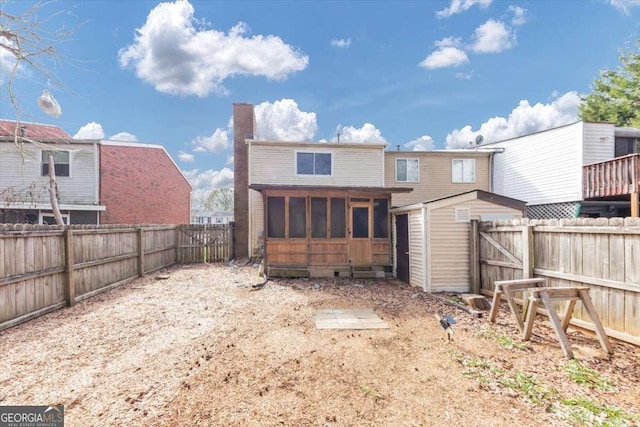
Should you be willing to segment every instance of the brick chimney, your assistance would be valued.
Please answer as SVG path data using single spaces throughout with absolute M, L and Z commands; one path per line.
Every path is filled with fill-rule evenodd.
M 234 253 L 236 259 L 245 258 L 249 257 L 248 248 L 249 236 L 248 163 L 247 146 L 244 140 L 254 138 L 255 130 L 255 118 L 253 105 L 246 103 L 233 103 L 233 110 L 234 138 L 234 220 L 235 224 L 234 233 Z

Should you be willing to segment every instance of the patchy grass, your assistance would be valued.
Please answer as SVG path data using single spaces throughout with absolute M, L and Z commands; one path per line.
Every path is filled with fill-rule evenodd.
M 619 408 L 602 404 L 594 401 L 585 397 L 577 397 L 579 398 L 562 399 L 559 404 L 554 405 L 551 411 L 578 426 L 608 427 L 629 426 L 635 425 L 640 419 L 637 415 L 628 413 Z
M 461 373 L 466 377 L 477 380 L 481 385 L 497 392 L 504 390 L 515 397 L 519 396 L 555 414 L 561 419 L 577 426 L 602 427 L 633 426 L 640 422 L 640 417 L 636 414 L 627 412 L 617 407 L 608 405 L 582 396 L 574 397 L 567 397 L 557 390 L 545 384 L 538 378 L 531 374 L 521 370 L 509 370 L 499 366 L 490 359 L 476 357 L 457 350 L 448 351 L 464 368 Z M 577 361 L 571 361 L 564 367 L 573 382 L 604 391 L 610 391 L 614 389 L 612 380 L 600 376 L 598 372 L 584 366 Z
M 598 372 L 585 366 L 575 359 L 565 365 L 564 370 L 569 376 L 570 379 L 577 384 L 583 385 L 603 391 L 614 391 L 615 389 L 614 381 L 612 379 L 601 376 Z
M 499 346 L 507 349 L 530 350 L 530 346 L 526 343 L 514 341 L 509 335 L 501 334 L 489 327 L 484 327 L 477 333 L 478 337 L 495 341 Z

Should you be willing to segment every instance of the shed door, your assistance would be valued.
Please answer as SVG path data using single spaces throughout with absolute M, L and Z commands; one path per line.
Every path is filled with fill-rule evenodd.
M 372 260 L 371 249 L 371 220 L 370 203 L 352 203 L 350 206 L 349 250 L 350 264 L 356 266 L 371 265 Z
M 396 277 L 404 282 L 409 283 L 410 274 L 409 273 L 409 250 L 408 227 L 408 214 L 396 215 L 396 231 L 397 235 L 396 240 Z

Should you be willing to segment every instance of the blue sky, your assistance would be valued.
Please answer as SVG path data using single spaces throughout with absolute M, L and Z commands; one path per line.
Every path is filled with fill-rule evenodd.
M 526 1 L 471 0 L 451 1 L 231 1 L 58 1 L 44 5 L 37 16 L 47 18 L 46 29 L 73 28 L 71 38 L 57 46 L 63 60 L 46 64 L 66 87 L 55 87 L 41 75 L 25 69 L 15 77 L 14 88 L 23 111 L 22 120 L 58 125 L 75 137 L 115 139 L 162 144 L 194 185 L 196 201 L 212 188 L 232 186 L 233 172 L 231 115 L 233 102 L 255 103 L 260 139 L 334 141 L 338 132 L 342 141 L 387 142 L 390 149 L 438 149 L 463 147 L 481 133 L 486 141 L 494 141 L 576 121 L 580 94 L 587 93 L 599 70 L 618 67 L 619 49 L 633 48 L 640 37 L 640 0 Z M 6 97 L 7 72 L 12 59 L 5 51 L 0 56 L 0 119 L 17 118 Z M 58 119 L 42 114 L 35 101 L 44 88 L 50 90 L 63 109 Z M 26 1 L 0 2 L 5 13 L 16 13 L 34 4 Z

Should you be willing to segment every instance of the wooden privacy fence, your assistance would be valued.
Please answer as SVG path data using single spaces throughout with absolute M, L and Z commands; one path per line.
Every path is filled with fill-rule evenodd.
M 135 226 L 131 225 L 73 226 L 0 225 L 0 330 L 4 329 L 65 306 L 71 306 L 77 302 L 125 283 L 130 280 L 177 263 L 226 261 L 232 258 L 232 225 L 207 225 Z
M 495 281 L 545 277 L 548 286 L 589 286 L 592 302 L 608 336 L 640 345 L 640 218 L 601 218 L 595 219 L 581 218 L 557 220 L 531 220 L 525 219 L 472 223 L 471 247 L 472 259 L 471 281 L 475 292 L 492 296 Z M 577 303 L 572 323 L 580 327 L 593 330 L 593 325 L 582 305 Z

